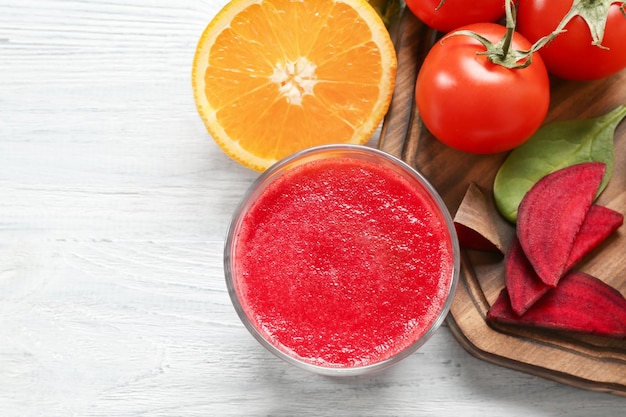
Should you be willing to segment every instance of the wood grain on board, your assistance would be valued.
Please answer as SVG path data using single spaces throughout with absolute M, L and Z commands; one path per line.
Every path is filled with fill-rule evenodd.
M 486 312 L 504 285 L 504 270 L 501 256 L 465 250 L 462 255 L 460 280 L 455 300 L 448 317 L 447 323 L 460 344 L 474 356 L 490 362 L 585 389 L 608 392 L 626 397 L 626 341 L 598 337 L 507 327 L 492 328 L 485 320 Z M 434 33 L 406 11 L 397 24 L 395 38 L 398 57 L 398 69 L 396 91 L 382 129 L 379 144 L 380 148 L 403 159 L 423 173 L 439 192 L 453 216 L 456 211 L 470 182 L 475 182 L 491 200 L 494 176 L 507 154 L 475 155 L 457 151 L 438 142 L 421 123 L 414 101 L 415 79 L 425 53 L 434 38 Z M 589 82 L 572 82 L 555 78 L 551 79 L 551 105 L 546 121 L 588 118 L 604 114 L 621 104 L 626 104 L 626 70 L 605 79 Z M 605 281 L 626 295 L 626 229 L 622 227 L 576 267 Z M 612 178 L 607 188 L 599 198 L 598 203 L 626 214 L 626 121 L 617 127 L 615 134 L 615 164 Z M 513 234 L 513 226 L 507 225 Z

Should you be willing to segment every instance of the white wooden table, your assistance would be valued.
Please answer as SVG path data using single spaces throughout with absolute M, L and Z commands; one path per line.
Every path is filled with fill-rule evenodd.
M 190 83 L 191 62 L 198 36 L 227 0 L 106 0 L 0 0 L 0 417 L 47 416 L 344 416 L 622 416 L 626 399 L 608 394 L 588 392 L 483 362 L 464 352 L 445 326 L 421 350 L 391 370 L 372 376 L 337 380 L 310 374 L 285 364 L 264 350 L 245 330 L 232 307 L 225 288 L 222 263 L 223 238 L 234 207 L 257 174 L 234 163 L 212 142 L 195 110 Z

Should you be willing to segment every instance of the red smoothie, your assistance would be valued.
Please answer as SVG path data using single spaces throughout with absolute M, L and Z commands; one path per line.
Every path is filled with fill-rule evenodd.
M 370 365 L 386 360 L 412 345 L 439 320 L 452 284 L 454 264 L 453 244 L 447 224 L 436 203 L 422 186 L 375 162 L 344 157 L 310 161 L 282 175 L 263 190 L 241 220 L 232 257 L 234 288 L 242 310 L 259 334 L 282 352 L 300 361 L 322 367 L 345 368 Z

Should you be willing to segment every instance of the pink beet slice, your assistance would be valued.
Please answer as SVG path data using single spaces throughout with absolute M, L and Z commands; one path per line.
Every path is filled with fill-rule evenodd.
M 584 333 L 616 338 L 626 338 L 626 299 L 619 291 L 595 277 L 580 271 L 572 271 L 564 276 L 560 281 L 558 287 L 551 289 L 522 316 L 518 316 L 511 307 L 509 296 L 507 289 L 503 289 L 496 301 L 487 312 L 487 320 L 494 323 L 534 327 Z
M 505 257 L 505 280 L 511 307 L 515 314 L 519 315 L 523 314 L 552 287 L 548 286 L 540 279 L 527 258 L 517 238 L 513 238 Z
M 513 311 L 519 315 L 523 314 L 552 287 L 545 284 L 539 277 L 528 260 L 518 240 L 514 238 L 507 252 L 505 260 L 505 279 Z M 565 267 L 565 273 L 569 270 L 587 254 L 594 249 L 612 233 L 623 224 L 623 215 L 617 211 L 595 204 L 590 207 L 584 220 L 579 233 L 576 238 Z
M 594 249 L 623 224 L 624 218 L 623 214 L 609 208 L 595 204 L 593 204 L 590 208 L 576 238 L 564 270 L 568 271 L 584 257 L 588 253 Z
M 540 278 L 547 286 L 555 287 L 564 273 L 571 250 L 588 211 L 594 200 L 606 168 L 605 164 L 600 162 L 585 162 L 560 169 L 543 177 L 528 191 L 520 203 L 518 211 L 517 235 L 524 252 Z

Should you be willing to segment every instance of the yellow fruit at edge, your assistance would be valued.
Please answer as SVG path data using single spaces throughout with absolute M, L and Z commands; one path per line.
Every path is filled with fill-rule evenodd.
M 364 0 L 233 0 L 222 9 L 209 24 L 200 38 L 193 61 L 192 82 L 197 108 L 210 134 L 226 154 L 249 168 L 262 171 L 277 161 L 307 147 L 332 143 L 365 143 L 378 127 L 388 109 L 394 87 L 397 62 L 394 49 L 386 27 L 374 9 Z

